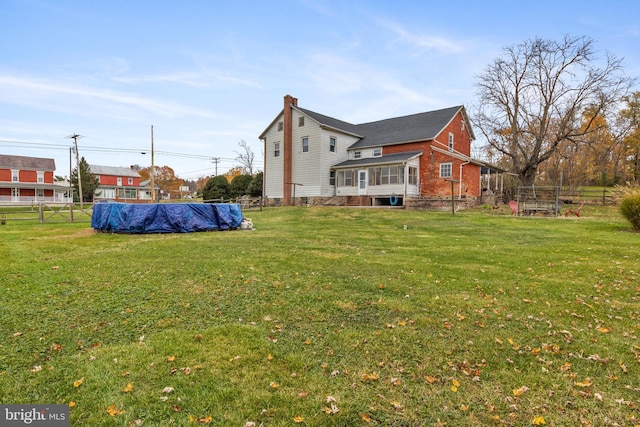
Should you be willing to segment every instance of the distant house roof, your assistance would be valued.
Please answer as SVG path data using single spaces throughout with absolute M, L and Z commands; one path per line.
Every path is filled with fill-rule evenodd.
M 449 108 L 392 118 L 360 124 L 353 124 L 298 107 L 293 108 L 310 117 L 322 127 L 344 132 L 360 138 L 359 140 L 349 147 L 350 150 L 362 148 L 377 147 L 421 141 L 433 140 L 453 119 L 458 112 L 462 113 L 465 121 L 469 123 L 464 106 L 455 106 Z M 474 137 L 470 126 L 468 126 L 472 139 Z
M 26 170 L 51 171 L 55 171 L 55 163 L 54 159 L 22 156 L 17 156 L 0 154 L 0 168 Z
M 126 177 L 140 177 L 139 173 L 135 170 L 131 168 L 125 167 L 118 167 L 95 165 L 89 165 L 91 173 L 95 175 L 115 176 Z
M 382 156 L 348 160 L 333 166 L 334 169 L 365 166 L 391 164 L 406 161 L 424 154 L 422 151 L 412 151 L 408 152 L 396 153 Z

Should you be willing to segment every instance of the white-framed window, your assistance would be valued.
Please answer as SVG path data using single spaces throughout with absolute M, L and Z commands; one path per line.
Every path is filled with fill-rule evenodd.
M 37 171 L 37 182 L 40 183 L 44 183 L 44 171 Z
M 19 170 L 11 170 L 12 182 L 19 182 Z
M 279 122 L 278 123 L 278 131 L 282 131 L 284 126 L 284 125 L 282 121 L 281 121 Z
M 465 120 L 463 120 L 465 119 L 461 120 L 461 130 L 464 131 L 465 129 Z
M 404 166 L 399 166 L 395 165 L 393 166 L 387 166 L 371 168 L 368 169 L 368 183 L 372 186 L 379 185 L 400 184 L 404 184 Z
M 382 155 L 382 148 L 374 148 L 373 151 L 373 157 L 381 157 Z
M 37 192 L 38 195 L 37 196 L 39 200 L 44 200 L 44 189 L 38 189 Z
M 117 177 L 117 186 L 122 186 L 122 177 Z
M 305 152 L 309 152 L 309 141 L 308 137 L 303 137 L 302 140 L 302 152 L 307 153 Z
M 362 154 L 361 151 L 355 151 L 353 154 L 353 158 L 356 159 L 357 159 L 361 158 Z
M 274 150 L 274 157 L 279 157 L 280 155 L 280 142 L 276 142 L 273 144 Z
M 102 182 L 101 176 L 99 175 L 97 176 L 98 184 L 101 184 Z
M 334 186 L 335 186 L 336 182 L 336 172 L 335 170 L 331 170 L 329 176 L 329 185 Z
M 408 174 L 408 184 L 413 185 L 417 185 L 418 171 L 419 170 L 415 167 L 409 167 Z
M 454 135 L 453 133 L 449 133 L 448 136 L 448 147 L 449 151 L 453 151 L 454 149 Z
M 451 178 L 452 176 L 452 163 L 441 163 L 440 166 L 440 178 Z
M 128 179 L 128 185 L 133 185 L 133 179 L 134 178 L 130 177 Z
M 353 180 L 353 170 L 347 169 L 349 170 L 341 170 L 337 172 L 337 186 L 340 187 L 349 187 L 354 185 Z
M 336 150 L 337 142 L 335 137 L 330 137 L 329 140 L 329 151 L 332 152 L 336 152 Z
M 298 125 L 299 127 L 303 127 L 305 124 L 305 118 L 304 116 L 300 116 L 298 120 Z

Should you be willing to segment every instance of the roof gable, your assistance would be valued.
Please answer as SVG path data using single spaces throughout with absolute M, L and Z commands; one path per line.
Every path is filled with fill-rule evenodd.
M 351 146 L 350 149 L 385 146 L 394 144 L 428 140 L 433 140 L 442 132 L 455 116 L 464 107 L 460 106 L 457 106 L 449 108 L 382 120 L 358 125 L 358 129 L 360 133 L 366 136 Z
M 55 163 L 54 159 L 22 156 L 16 156 L 0 154 L 0 168 L 26 170 L 49 171 L 55 171 Z

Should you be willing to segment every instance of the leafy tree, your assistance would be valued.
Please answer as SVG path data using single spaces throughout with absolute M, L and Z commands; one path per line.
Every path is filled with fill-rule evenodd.
M 480 100 L 474 116 L 474 123 L 486 139 L 491 148 L 509 160 L 511 172 L 517 174 L 522 185 L 529 186 L 534 184 L 539 166 L 551 158 L 554 153 L 566 143 L 577 142 L 586 135 L 598 130 L 598 123 L 592 121 L 581 123 L 582 113 L 589 107 L 593 119 L 611 112 L 633 84 L 633 80 L 622 75 L 622 60 L 607 53 L 604 68 L 595 66 L 594 42 L 590 38 L 565 36 L 562 40 L 557 41 L 538 38 L 505 48 L 503 57 L 497 59 L 478 76 L 477 88 Z
M 244 172 L 243 168 L 239 166 L 237 166 L 230 169 L 223 175 L 227 180 L 229 182 L 230 182 L 236 177 L 243 174 Z
M 621 116 L 628 122 L 630 131 L 625 140 L 625 144 L 627 148 L 627 152 L 631 179 L 637 183 L 640 179 L 640 92 L 636 91 L 629 96 L 624 98 L 626 106 L 621 112 Z
M 203 200 L 230 199 L 231 197 L 231 190 L 230 185 L 226 178 L 222 175 L 218 175 L 209 179 L 203 190 Z
M 71 176 L 71 183 L 75 190 L 74 193 L 74 201 L 79 201 L 79 195 L 78 168 L 80 172 L 79 176 L 81 181 L 82 189 L 83 202 L 93 201 L 94 194 L 99 185 L 99 178 L 91 173 L 89 164 L 87 162 L 84 157 L 81 157 L 79 164 L 76 168 L 73 169 Z
M 247 190 L 248 194 L 252 197 L 257 197 L 262 196 L 263 188 L 263 172 L 259 172 L 253 176 L 252 180 L 249 184 Z
M 248 187 L 253 179 L 252 175 L 246 174 L 235 176 L 230 183 L 230 186 L 232 197 L 239 197 L 248 194 Z
M 183 179 L 177 177 L 173 169 L 168 166 L 154 166 L 155 173 L 154 174 L 154 186 L 160 189 L 166 194 L 176 193 L 179 192 L 179 187 L 183 185 Z M 144 168 L 142 168 L 138 171 L 142 180 L 150 179 L 151 170 L 151 166 Z

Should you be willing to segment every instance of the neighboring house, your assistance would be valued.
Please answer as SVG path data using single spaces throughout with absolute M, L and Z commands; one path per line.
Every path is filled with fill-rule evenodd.
M 0 154 L 0 203 L 7 204 L 30 204 L 42 202 L 51 203 L 66 203 L 71 201 L 69 187 L 63 187 L 54 183 L 55 159 L 7 155 Z
M 141 189 L 140 174 L 132 168 L 94 165 L 89 165 L 91 173 L 97 177 L 99 181 L 99 185 L 94 194 L 94 200 L 112 200 L 116 201 L 129 202 L 137 200 L 150 200 L 150 192 Z
M 471 157 L 471 143 L 475 138 L 464 107 L 460 106 L 361 124 L 353 124 L 298 107 L 297 99 L 287 95 L 284 99 L 284 108 L 259 137 L 264 143 L 264 194 L 270 204 L 281 205 L 330 203 L 356 206 L 419 205 L 421 201 L 450 199 L 452 195 L 459 200 L 464 199 L 472 203 L 481 196 L 481 167 L 488 165 Z

